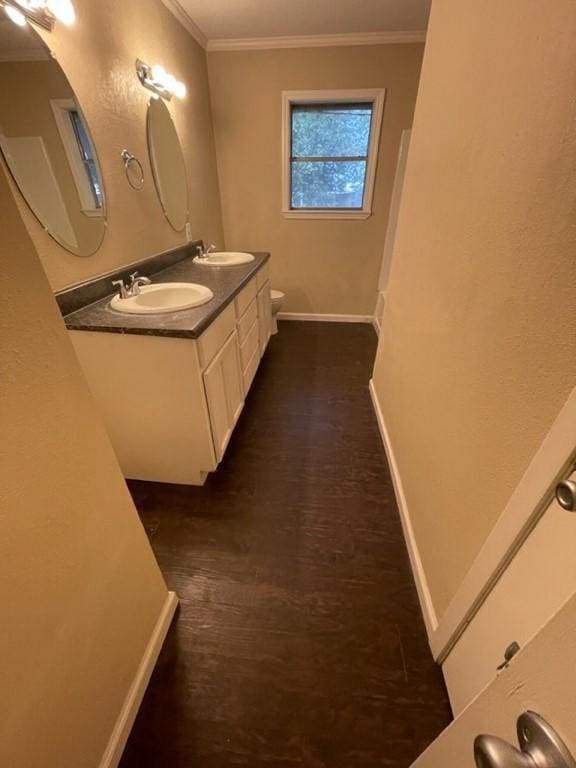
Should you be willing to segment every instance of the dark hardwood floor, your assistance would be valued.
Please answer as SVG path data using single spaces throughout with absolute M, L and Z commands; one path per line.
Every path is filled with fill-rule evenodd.
M 430 656 L 386 461 L 367 389 L 377 340 L 370 325 L 282 323 L 279 335 L 272 339 L 221 468 L 200 488 L 133 482 L 129 485 L 168 585 L 180 596 L 180 611 L 169 633 L 121 763 L 121 768 L 223 768 L 228 766 L 334 768 L 407 767 L 451 720 L 441 673 Z

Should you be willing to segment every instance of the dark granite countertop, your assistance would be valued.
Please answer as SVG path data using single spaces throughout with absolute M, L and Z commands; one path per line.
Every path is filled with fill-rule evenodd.
M 188 338 L 198 338 L 266 262 L 269 258 L 269 253 L 253 252 L 255 259 L 252 263 L 231 267 L 211 267 L 195 264 L 192 257 L 188 257 L 162 271 L 152 275 L 152 283 L 179 282 L 193 282 L 209 287 L 214 294 L 214 298 L 205 304 L 191 309 L 168 313 L 141 315 L 120 313 L 110 309 L 110 299 L 115 294 L 111 291 L 107 297 L 66 315 L 64 319 L 68 330 L 74 330 Z

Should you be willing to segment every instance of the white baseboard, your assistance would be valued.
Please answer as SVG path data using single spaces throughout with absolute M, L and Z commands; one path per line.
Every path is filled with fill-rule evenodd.
M 378 424 L 389 466 L 409 557 L 422 611 L 429 639 L 431 639 L 438 626 L 438 622 L 412 525 L 403 486 L 389 436 L 372 379 L 369 384 L 369 388 Z
M 169 592 L 166 599 L 134 678 L 131 684 L 101 761 L 99 768 L 117 768 L 151 676 L 178 603 L 176 592 Z
M 325 322 L 365 323 L 372 323 L 374 317 L 366 315 L 351 315 L 329 314 L 312 314 L 300 313 L 280 312 L 277 317 L 281 320 Z

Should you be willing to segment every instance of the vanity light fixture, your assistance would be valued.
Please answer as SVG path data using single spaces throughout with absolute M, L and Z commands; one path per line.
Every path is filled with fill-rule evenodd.
M 51 32 L 57 20 L 67 25 L 73 24 L 76 16 L 72 0 L 0 0 L 0 4 L 4 9 L 5 13 L 12 21 L 20 26 L 25 26 L 27 21 L 33 21 Z
M 71 0 L 34 0 L 37 2 L 43 2 L 46 6 L 60 22 L 68 26 L 72 25 L 76 19 L 76 15 L 74 6 Z
M 138 58 L 136 61 L 136 69 L 138 77 L 142 85 L 167 100 L 171 100 L 173 95 L 180 99 L 186 98 L 187 90 L 185 84 L 166 71 L 162 66 L 158 65 L 150 66 Z
M 3 6 L 5 13 L 9 19 L 17 25 L 23 27 L 27 26 L 27 20 L 23 13 L 19 10 L 11 5 L 5 4 Z

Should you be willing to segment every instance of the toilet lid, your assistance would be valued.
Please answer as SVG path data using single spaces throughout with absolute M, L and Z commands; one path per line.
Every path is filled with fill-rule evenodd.
M 283 299 L 285 294 L 279 290 L 271 289 L 270 291 L 270 295 L 272 300 L 278 300 Z

